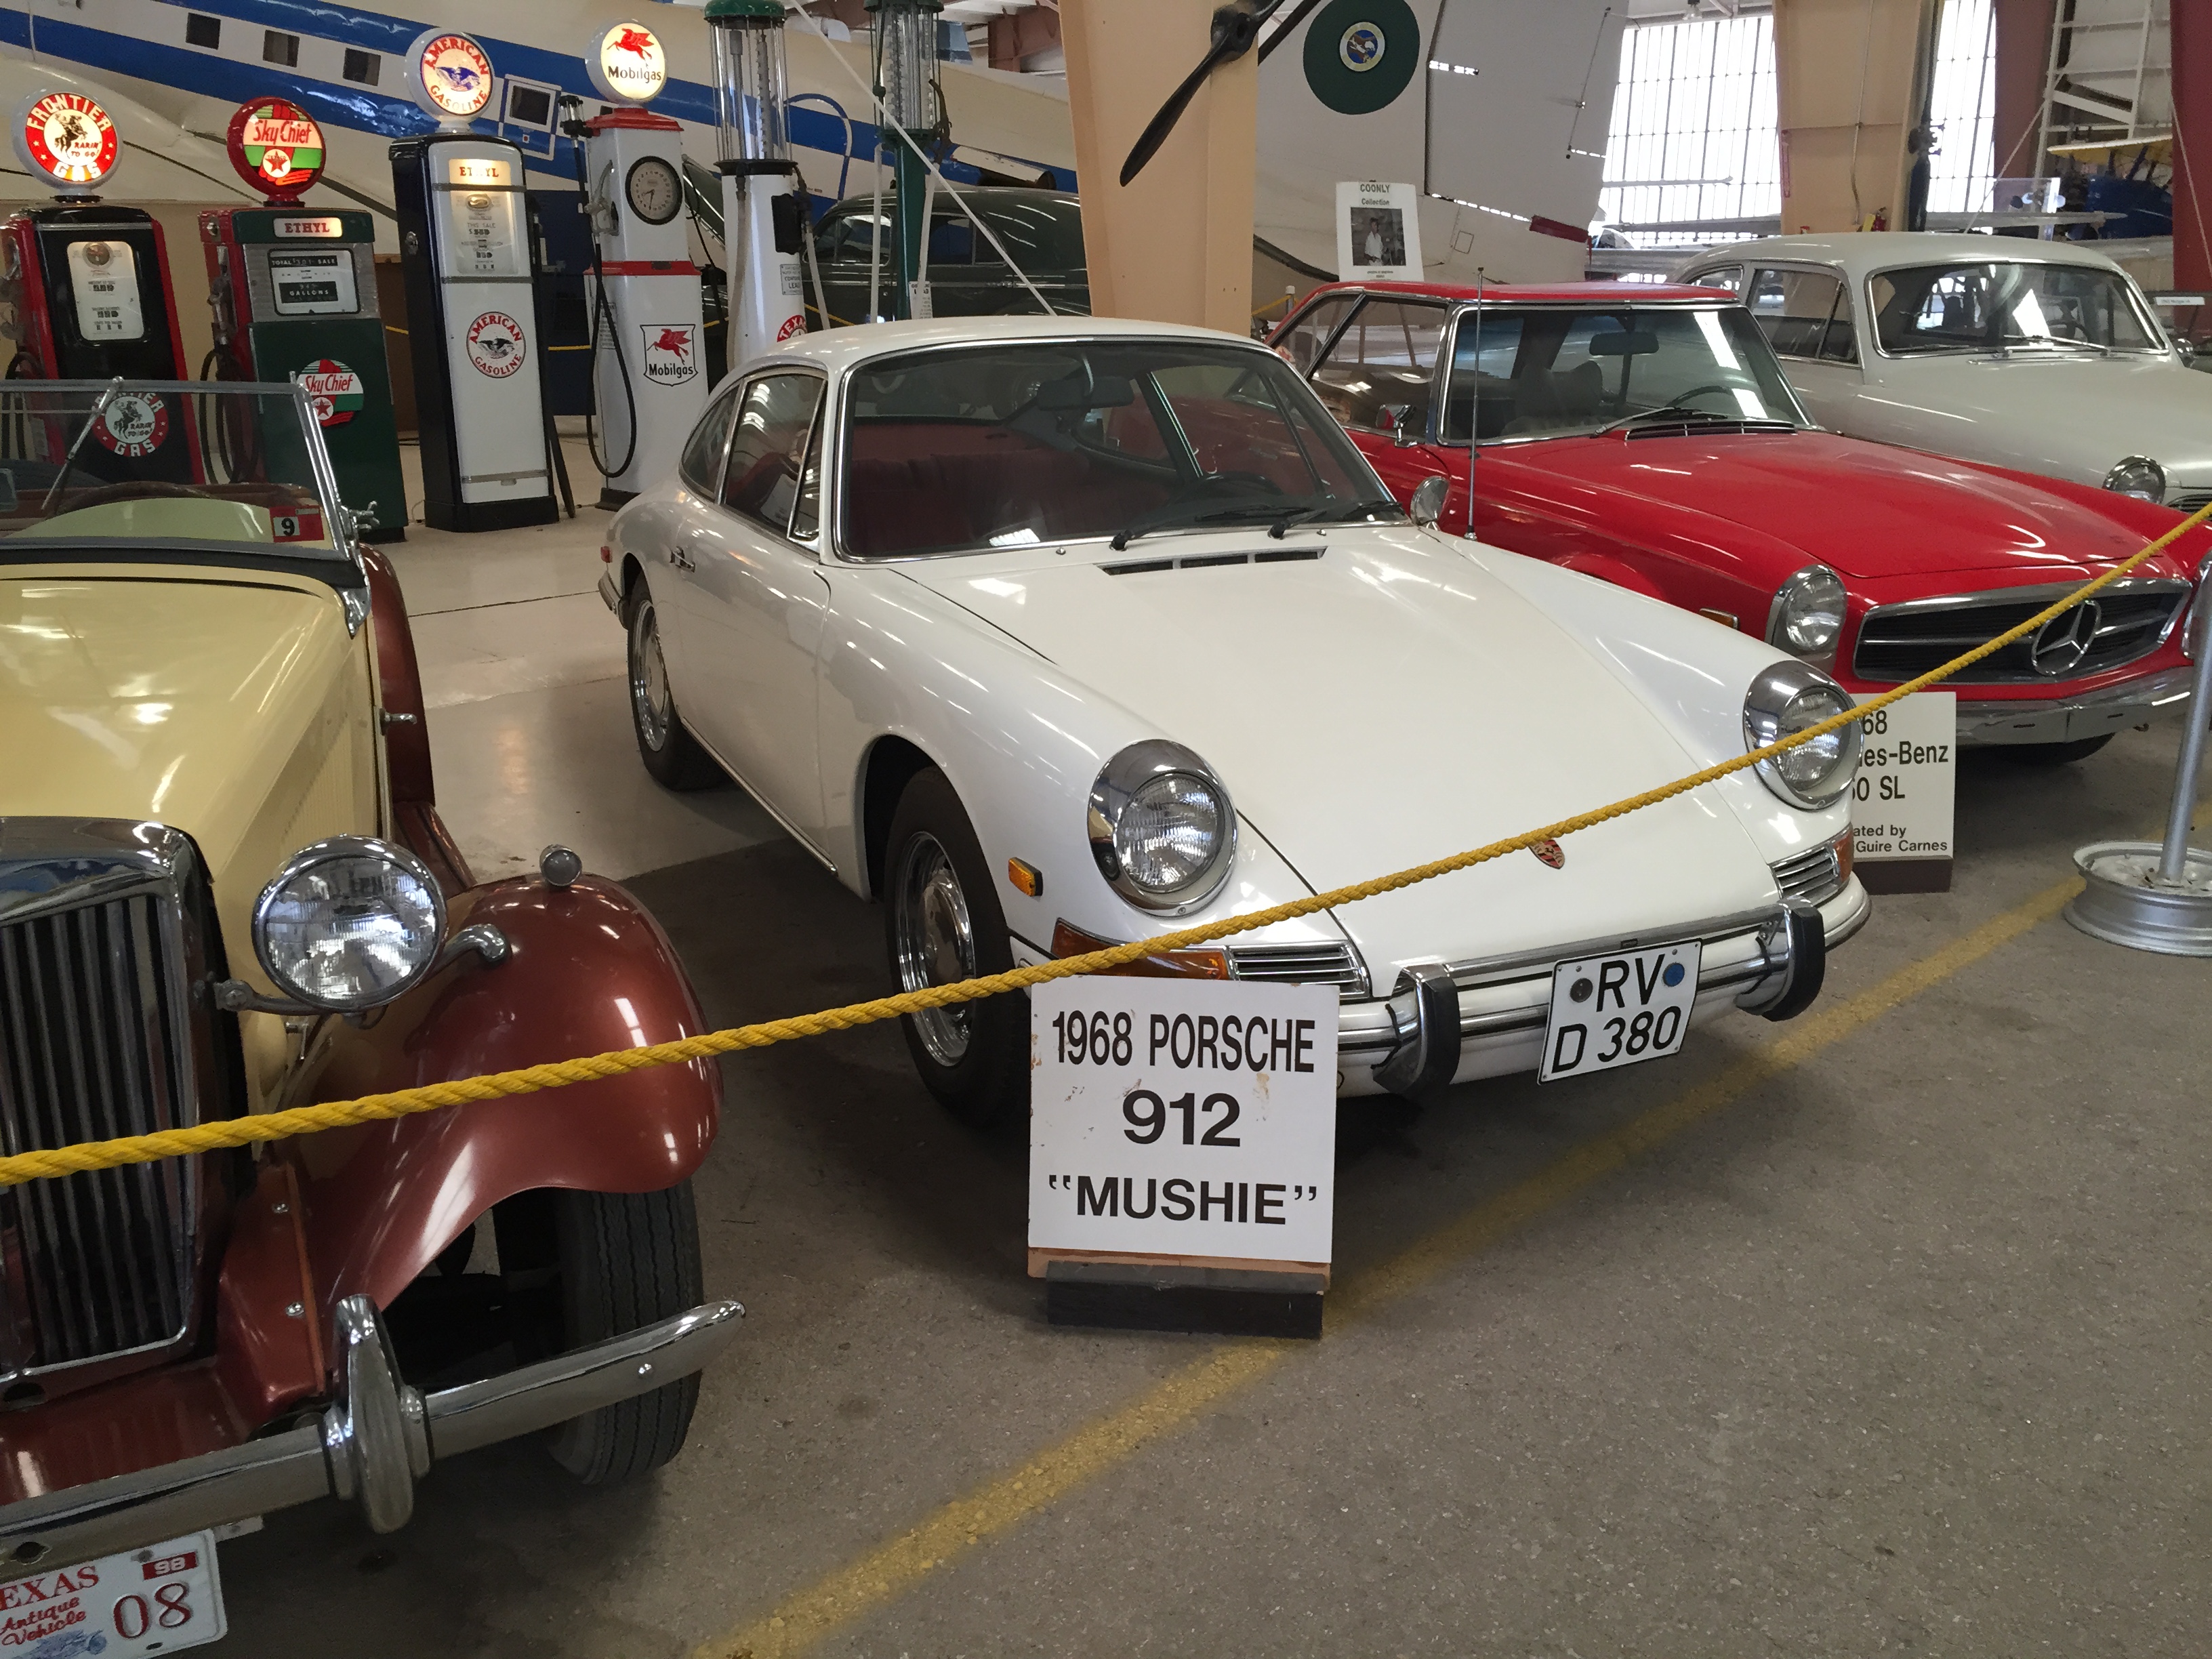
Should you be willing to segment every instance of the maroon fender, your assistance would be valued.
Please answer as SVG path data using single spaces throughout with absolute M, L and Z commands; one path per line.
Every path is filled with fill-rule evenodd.
M 720 1073 L 710 1060 L 312 1135 L 282 1143 L 302 1181 L 308 1257 L 326 1316 L 337 1298 L 362 1292 L 383 1307 L 495 1202 L 532 1188 L 635 1193 L 665 1188 L 689 1176 L 702 1162 L 718 1127 Z M 587 878 L 562 890 L 531 876 L 464 891 L 451 903 L 451 928 L 494 922 L 510 940 L 511 954 L 496 966 L 469 953 L 359 1027 L 324 1020 L 313 1041 L 325 1061 L 315 1072 L 312 1098 L 331 1101 L 678 1039 L 707 1029 L 687 979 L 659 924 L 618 884 Z

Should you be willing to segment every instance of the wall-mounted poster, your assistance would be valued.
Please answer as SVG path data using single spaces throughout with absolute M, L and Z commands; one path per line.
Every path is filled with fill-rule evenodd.
M 1341 280 L 1416 280 L 1423 275 L 1415 185 L 1410 183 L 1340 182 L 1337 186 L 1338 264 Z

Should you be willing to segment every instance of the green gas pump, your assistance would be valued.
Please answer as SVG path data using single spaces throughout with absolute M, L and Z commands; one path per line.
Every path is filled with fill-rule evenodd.
M 323 170 L 322 134 L 307 112 L 282 99 L 258 99 L 241 107 L 231 120 L 228 147 L 234 167 L 270 199 L 266 207 L 207 210 L 200 219 L 220 378 L 301 383 L 319 420 L 346 507 L 368 514 L 358 532 L 370 541 L 404 539 L 409 516 L 374 267 L 374 230 L 368 211 L 304 210 L 296 200 Z

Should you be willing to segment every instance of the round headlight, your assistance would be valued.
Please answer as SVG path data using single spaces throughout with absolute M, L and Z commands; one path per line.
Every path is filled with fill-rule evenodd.
M 313 843 L 295 853 L 263 890 L 254 909 L 252 935 L 257 957 L 279 989 L 302 1003 L 337 1012 L 360 1012 L 392 1000 L 421 979 L 434 966 L 443 943 L 446 923 L 445 897 L 428 868 L 406 849 L 374 838 L 341 836 Z
M 1744 699 L 1743 723 L 1747 750 L 1755 750 L 1790 737 L 1856 706 L 1848 694 L 1820 672 L 1798 662 L 1777 662 L 1754 679 Z M 1761 761 L 1755 769 L 1772 793 L 1784 801 L 1808 811 L 1832 806 L 1849 789 L 1857 766 L 1863 739 L 1862 725 L 1853 720 L 1781 755 Z
M 1795 573 L 1781 585 L 1771 608 L 1768 642 L 1807 660 L 1824 663 L 1832 661 L 1843 632 L 1846 600 L 1844 583 L 1832 570 L 1822 565 L 1811 565 Z
M 1091 792 L 1087 826 L 1094 858 L 1103 878 L 1127 899 L 1148 909 L 1175 915 L 1196 908 L 1218 893 L 1232 865 L 1236 836 L 1235 813 L 1224 789 L 1200 757 L 1180 744 L 1152 739 L 1123 749 L 1102 769 Z
M 2163 468 L 2156 461 L 2143 456 L 2130 456 L 2117 463 L 2106 476 L 2103 486 L 2109 490 L 2157 503 L 2164 503 L 2166 489 L 2166 478 Z

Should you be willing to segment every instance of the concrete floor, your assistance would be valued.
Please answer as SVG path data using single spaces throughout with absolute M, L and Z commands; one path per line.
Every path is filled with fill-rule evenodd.
M 1678 1059 L 1550 1090 L 1525 1080 L 1462 1088 L 1426 1111 L 1354 1103 L 1343 1116 L 1336 1285 L 1320 1343 L 1278 1344 L 1049 1328 L 1024 1266 L 1024 1147 L 952 1127 L 914 1080 L 896 1030 L 884 1026 L 731 1060 L 722 1139 L 696 1183 L 709 1287 L 751 1310 L 736 1347 L 708 1376 L 687 1452 L 639 1489 L 580 1492 L 532 1445 L 500 1447 L 435 1468 L 407 1531 L 380 1540 L 333 1503 L 295 1511 L 222 1552 L 235 1655 L 395 1656 L 1160 1655 L 2197 1655 L 2212 1623 L 2212 1338 L 2208 967 L 2100 945 L 2054 919 L 2075 844 L 2145 831 L 2162 810 L 2176 741 L 2170 727 L 2054 773 L 1972 756 L 1960 775 L 1957 890 L 1880 901 L 1871 926 L 1833 959 L 1822 1004 L 1791 1025 L 1739 1017 L 1693 1037 Z M 520 867 L 556 835 L 629 882 L 668 926 L 717 1024 L 797 1012 L 887 989 L 878 920 L 781 836 L 736 788 L 679 799 L 646 781 L 626 729 L 618 630 L 592 593 L 600 514 L 568 526 L 471 541 L 419 532 L 397 554 L 422 649 L 445 812 L 482 874 Z

